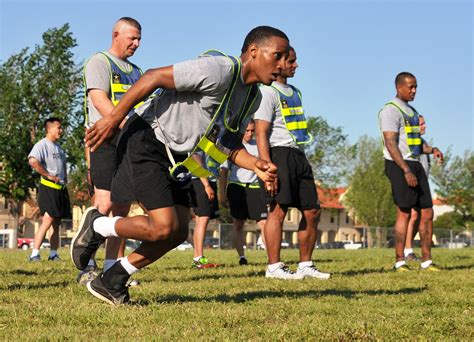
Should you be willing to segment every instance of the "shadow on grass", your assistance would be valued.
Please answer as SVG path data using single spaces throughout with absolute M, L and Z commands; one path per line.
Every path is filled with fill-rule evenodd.
M 392 272 L 392 270 L 390 269 L 388 270 L 382 267 L 381 268 L 369 269 L 351 270 L 340 272 L 335 272 L 332 274 L 337 274 L 345 276 L 350 276 L 365 275 L 375 273 L 383 273 Z
M 63 282 L 47 283 L 30 283 L 32 284 L 19 283 L 7 284 L 5 287 L 6 290 L 11 290 L 9 291 L 28 289 L 26 290 L 35 289 L 42 289 L 55 287 L 62 288 L 70 286 L 70 282 L 68 281 L 61 281 Z
M 224 294 L 208 297 L 186 296 L 175 294 L 159 297 L 152 301 L 144 300 L 138 300 L 131 303 L 131 305 L 144 306 L 154 304 L 192 303 L 193 302 L 210 302 L 233 303 L 242 303 L 259 299 L 283 298 L 296 299 L 300 299 L 304 297 L 313 298 L 317 298 L 325 296 L 334 296 L 343 297 L 347 299 L 352 299 L 361 296 L 375 296 L 382 295 L 387 296 L 404 294 L 406 295 L 417 294 L 426 290 L 426 286 L 422 287 L 410 288 L 404 288 L 396 290 L 364 290 L 358 291 L 347 289 L 336 289 L 301 291 L 260 291 L 241 293 L 233 295 Z
M 459 265 L 457 266 L 452 266 L 444 267 L 440 267 L 441 270 L 459 270 L 470 269 L 474 268 L 474 265 Z
M 0 272 L 0 276 L 9 275 L 27 275 L 29 276 L 34 275 L 38 275 L 38 272 L 36 271 L 27 270 L 19 269 L 15 269 L 17 270 L 12 270 L 8 271 Z
M 236 274 L 234 273 L 230 274 L 226 273 L 204 273 L 207 271 L 199 270 L 195 270 L 198 274 L 187 277 L 180 275 L 176 277 L 168 277 L 160 279 L 161 281 L 166 282 L 187 282 L 191 281 L 212 280 L 217 280 L 227 278 L 247 278 L 256 276 L 261 277 L 265 275 L 265 271 L 260 271 L 258 272 L 252 271 L 240 274 Z

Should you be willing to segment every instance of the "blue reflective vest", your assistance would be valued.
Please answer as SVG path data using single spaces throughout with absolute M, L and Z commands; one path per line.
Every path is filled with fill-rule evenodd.
M 418 158 L 422 153 L 422 141 L 420 132 L 419 119 L 419 115 L 417 111 L 413 107 L 409 106 L 413 111 L 414 114 L 411 115 L 407 113 L 396 103 L 391 101 L 384 106 L 391 105 L 397 108 L 401 114 L 404 122 L 407 144 L 410 150 L 411 156 L 403 156 L 404 158 L 409 157 L 413 157 Z
M 291 95 L 288 95 L 281 91 L 278 87 L 272 86 L 278 93 L 280 101 L 280 108 L 283 120 L 285 125 L 293 139 L 298 144 L 308 144 L 312 142 L 313 136 L 308 131 L 307 126 L 307 122 L 302 104 L 301 95 L 297 88 L 288 84 L 292 91 Z

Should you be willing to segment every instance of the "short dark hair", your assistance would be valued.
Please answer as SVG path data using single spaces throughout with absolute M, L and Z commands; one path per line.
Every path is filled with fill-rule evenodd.
M 276 36 L 285 39 L 289 42 L 289 39 L 286 34 L 282 31 L 278 29 L 268 26 L 258 26 L 250 31 L 247 35 L 244 41 L 241 52 L 245 53 L 251 44 L 260 44 L 264 42 L 270 38 Z
M 401 72 L 396 76 L 395 81 L 395 85 L 398 85 L 402 83 L 405 79 L 406 78 L 412 78 L 416 79 L 416 78 L 412 73 L 408 72 Z
M 123 21 L 136 28 L 140 31 L 142 30 L 142 28 L 140 24 L 136 19 L 129 17 L 122 17 L 116 22 Z
M 61 119 L 60 119 L 56 117 L 49 117 L 51 118 L 47 118 L 44 122 L 44 128 L 47 133 L 48 129 L 48 125 L 52 123 L 57 122 L 61 123 Z

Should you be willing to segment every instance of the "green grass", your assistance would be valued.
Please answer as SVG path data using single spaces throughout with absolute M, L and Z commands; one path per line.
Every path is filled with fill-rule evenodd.
M 192 253 L 173 251 L 157 262 L 134 276 L 143 284 L 131 289 L 132 305 L 113 307 L 98 300 L 74 281 L 77 273 L 69 259 L 67 250 L 61 250 L 62 262 L 28 263 L 26 251 L 0 251 L 0 340 L 171 340 L 237 340 L 361 340 L 474 340 L 474 249 L 449 250 L 436 248 L 433 252 L 435 262 L 443 268 L 443 272 L 418 272 L 396 273 L 390 270 L 393 260 L 393 250 L 318 250 L 313 254 L 320 269 L 333 273 L 331 280 L 282 281 L 264 278 L 266 256 L 264 251 L 247 251 L 251 266 L 241 267 L 234 251 L 207 251 L 206 256 L 212 261 L 226 265 L 217 269 L 195 270 L 189 269 Z M 296 250 L 284 250 L 281 257 L 294 269 L 299 256 Z M 43 259 L 48 253 L 42 251 Z

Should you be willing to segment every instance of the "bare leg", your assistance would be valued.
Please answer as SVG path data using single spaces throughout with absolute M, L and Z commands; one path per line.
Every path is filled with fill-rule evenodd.
M 404 249 L 406 238 L 407 232 L 407 228 L 410 217 L 410 210 L 403 210 L 397 207 L 396 221 L 394 227 L 395 243 L 396 261 L 404 261 Z
M 427 208 L 425 209 L 421 209 L 421 216 L 419 228 L 421 246 L 422 254 L 422 261 L 431 260 L 431 247 L 433 228 L 433 208 Z
M 60 227 L 61 219 L 57 218 L 54 218 L 52 224 L 53 231 L 49 239 L 50 241 L 50 249 L 53 250 L 58 250 L 59 246 Z
M 185 241 L 188 235 L 189 217 L 189 208 L 179 206 L 151 210 L 147 219 L 143 216 L 138 216 L 118 220 L 116 226 L 116 230 L 119 235 L 125 238 L 130 238 L 144 241 L 136 250 L 127 257 L 131 264 L 140 269 L 152 263 L 177 246 L 184 241 Z M 135 229 L 135 233 L 131 232 Z
M 413 248 L 412 246 L 412 242 L 414 237 L 414 233 L 419 225 L 420 221 L 420 217 L 418 209 L 412 209 L 411 212 L 411 216 L 408 224 L 405 245 L 405 249 L 409 249 Z
M 233 242 L 239 256 L 243 256 L 245 255 L 243 245 L 244 247 L 244 233 L 243 228 L 245 224 L 245 220 L 237 219 L 233 218 L 233 231 L 232 229 L 233 236 Z
M 298 234 L 298 238 L 300 249 L 300 262 L 311 261 L 313 252 L 315 245 L 317 237 L 317 228 L 320 216 L 320 210 L 318 209 L 303 210 L 303 216 L 299 226 Z
M 283 222 L 286 215 L 287 209 L 282 207 L 277 203 L 272 203 L 270 206 L 270 210 L 268 216 L 265 226 L 264 231 L 268 261 L 269 264 L 280 262 L 280 252 L 282 237 L 282 232 Z
M 264 230 L 265 226 L 267 220 L 261 220 L 257 222 L 257 224 L 260 229 L 262 238 L 264 245 L 266 245 L 265 240 Z
M 125 239 L 118 237 L 108 237 L 106 244 L 106 250 L 105 259 L 116 259 L 120 258 L 124 256 L 125 243 Z M 111 214 L 108 216 L 117 216 L 126 217 L 128 214 L 130 209 L 130 205 L 119 205 L 113 203 L 111 209 Z
M 206 230 L 210 219 L 208 216 L 196 216 L 196 223 L 193 237 L 194 247 L 194 257 L 204 256 L 203 255 L 203 248 Z
M 43 216 L 41 225 L 35 235 L 34 240 L 34 249 L 38 249 L 39 250 L 47 232 L 53 223 L 54 219 L 53 217 L 52 217 L 46 212 Z

